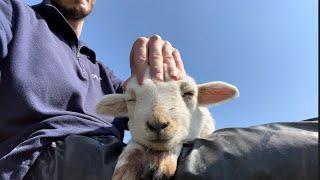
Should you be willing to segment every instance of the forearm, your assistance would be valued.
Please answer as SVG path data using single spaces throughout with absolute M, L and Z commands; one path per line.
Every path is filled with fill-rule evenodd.
M 13 12 L 12 8 L 11 1 L 7 0 L 4 0 L 0 1 L 0 65 L 7 55 L 8 53 L 8 45 L 10 42 L 13 36 L 12 33 L 12 12 Z

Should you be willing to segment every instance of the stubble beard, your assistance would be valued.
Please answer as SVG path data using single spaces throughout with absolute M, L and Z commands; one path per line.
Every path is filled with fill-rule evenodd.
M 82 8 L 78 6 L 79 7 L 69 7 L 61 5 L 60 4 L 55 2 L 55 0 L 53 0 L 52 3 L 63 15 L 66 19 L 81 20 L 85 18 L 91 13 L 93 8 L 93 4 L 90 5 L 90 8 Z

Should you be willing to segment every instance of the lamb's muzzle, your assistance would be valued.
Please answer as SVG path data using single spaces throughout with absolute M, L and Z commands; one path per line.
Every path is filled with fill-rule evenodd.
M 160 135 L 167 126 L 168 128 L 169 122 L 162 122 L 150 123 L 148 120 L 146 124 L 146 125 L 149 129 L 149 130 L 154 132 Z

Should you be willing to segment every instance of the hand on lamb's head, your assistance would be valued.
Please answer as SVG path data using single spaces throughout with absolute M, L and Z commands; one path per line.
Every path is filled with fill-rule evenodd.
M 154 81 L 147 77 L 145 77 L 142 85 L 140 86 L 134 77 L 128 82 L 125 94 L 112 94 L 104 96 L 96 108 L 97 112 L 102 114 L 114 116 L 128 116 L 129 120 L 128 124 L 132 137 L 132 139 L 118 160 L 127 160 L 133 156 L 128 156 L 134 152 L 141 151 L 145 152 L 144 148 L 151 151 L 161 153 L 156 156 L 166 157 L 171 156 L 170 161 L 176 162 L 183 143 L 201 137 L 208 135 L 214 131 L 214 121 L 209 112 L 206 106 L 223 102 L 238 96 L 238 92 L 237 88 L 229 84 L 222 82 L 213 82 L 197 85 L 191 77 L 187 76 L 186 78 L 177 81 L 173 80 L 164 82 Z M 157 166 L 152 168 L 155 172 L 160 171 L 160 164 L 166 164 L 166 158 L 160 159 L 161 162 L 156 163 Z M 151 156 L 155 156 L 155 153 L 151 153 L 140 158 L 148 165 Z M 169 177 L 173 175 L 168 172 L 159 173 Z M 116 172 L 121 174 L 119 167 L 117 164 Z M 129 163 L 127 166 L 136 166 Z M 167 156 L 162 154 L 167 152 Z M 132 171 L 128 171 L 127 174 Z

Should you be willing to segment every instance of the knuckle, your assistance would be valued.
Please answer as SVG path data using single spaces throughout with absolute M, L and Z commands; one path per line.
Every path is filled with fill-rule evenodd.
M 177 71 L 177 68 L 174 66 L 168 66 L 167 69 L 168 73 L 169 72 Z
M 134 54 L 133 57 L 135 61 L 141 59 L 147 59 L 146 52 L 145 48 L 135 48 L 133 54 Z
M 150 58 L 154 59 L 163 58 L 162 54 L 160 53 L 155 52 L 150 54 Z
M 173 58 L 172 51 L 169 49 L 165 50 L 163 50 L 163 58 Z
M 172 57 L 170 60 L 165 63 L 169 66 L 167 67 L 175 67 L 175 63 Z
M 163 57 L 164 59 L 173 60 L 173 56 L 169 53 L 165 53 L 164 55 L 163 53 Z
M 166 63 L 169 71 L 175 70 L 176 69 L 176 65 L 174 61 L 169 61 Z
M 162 67 L 161 69 L 160 65 L 154 65 L 152 66 L 151 66 L 153 74 L 154 73 L 162 73 Z
M 146 61 L 147 59 L 148 58 L 144 55 L 139 55 L 135 57 L 137 58 L 135 59 Z
M 139 54 L 135 57 L 138 59 L 147 60 L 147 56 L 144 54 Z
M 168 66 L 168 72 L 171 72 L 176 70 L 176 68 L 172 66 Z
M 172 54 L 173 50 L 172 46 L 169 44 L 165 44 L 163 48 L 164 51 L 169 52 Z
M 148 52 L 147 51 L 146 47 L 142 46 L 137 46 L 134 48 L 134 52 L 137 56 L 144 55 Z

